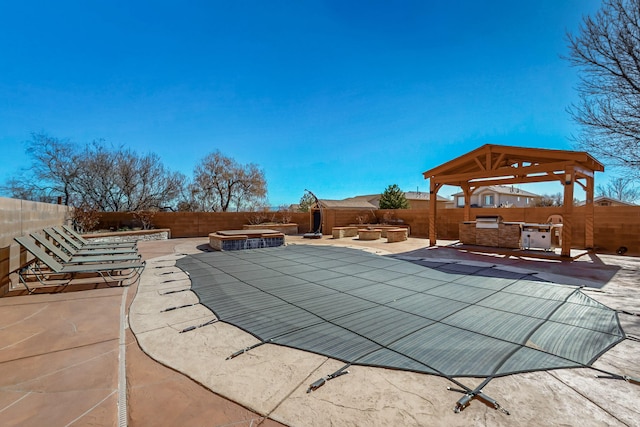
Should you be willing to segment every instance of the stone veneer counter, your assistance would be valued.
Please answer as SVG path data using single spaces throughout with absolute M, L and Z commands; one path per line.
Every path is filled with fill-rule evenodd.
M 521 228 L 523 223 L 519 222 L 500 222 L 496 228 L 476 228 L 476 221 L 466 221 L 459 225 L 459 241 L 464 244 L 484 246 L 520 249 Z

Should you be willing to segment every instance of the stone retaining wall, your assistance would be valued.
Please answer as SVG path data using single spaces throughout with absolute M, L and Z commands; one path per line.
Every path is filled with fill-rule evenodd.
M 475 222 L 467 222 L 459 224 L 459 241 L 464 244 L 484 246 L 494 247 L 511 248 L 515 249 L 520 247 L 520 239 L 521 229 L 519 224 L 510 224 L 500 223 L 498 228 L 476 228 Z
M 94 234 L 85 234 L 83 237 L 94 242 L 129 242 L 140 241 L 163 240 L 171 239 L 171 233 L 170 229 L 155 229 L 153 230 L 142 230 L 104 233 Z

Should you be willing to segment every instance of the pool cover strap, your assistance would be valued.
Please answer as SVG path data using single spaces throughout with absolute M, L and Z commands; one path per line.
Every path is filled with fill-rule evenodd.
M 235 352 L 226 358 L 226 360 L 229 360 L 234 358 L 251 350 L 260 346 L 264 344 L 266 344 L 272 341 L 273 340 L 269 339 L 268 340 L 254 344 L 254 345 L 250 346 Z
M 195 304 L 185 304 L 185 305 L 169 307 L 165 309 L 161 310 L 161 312 L 165 312 L 172 311 L 178 309 L 184 308 L 191 307 L 198 305 L 198 303 L 193 303 Z
M 213 319 L 202 324 L 190 326 L 181 330 L 179 333 L 183 333 L 187 332 L 213 324 L 219 321 L 217 320 L 219 319 Z
M 352 365 L 349 363 L 344 366 L 338 370 L 333 373 L 323 377 L 311 384 L 307 390 L 307 393 L 309 393 L 316 390 L 322 386 L 328 381 L 330 380 L 349 373 L 348 368 Z

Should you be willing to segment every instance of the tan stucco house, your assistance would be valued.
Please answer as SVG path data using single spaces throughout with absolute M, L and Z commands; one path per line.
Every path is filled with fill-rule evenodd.
M 379 209 L 379 203 L 381 194 L 375 194 L 373 195 L 364 195 L 352 197 L 340 200 L 319 199 L 321 207 L 325 209 Z M 404 192 L 405 196 L 409 204 L 409 209 L 428 209 L 431 195 L 427 192 Z M 438 206 L 443 208 L 450 200 L 441 196 L 437 196 Z
M 595 206 L 637 206 L 636 204 L 628 202 L 605 196 L 599 196 L 595 197 L 593 202 Z M 582 206 L 586 202 L 582 201 L 576 204 L 578 206 Z
M 498 185 L 479 187 L 471 196 L 471 207 L 535 207 L 542 197 L 540 195 L 526 191 L 514 186 Z M 453 200 L 447 204 L 447 208 L 460 208 L 464 207 L 465 201 L 463 192 L 452 194 Z

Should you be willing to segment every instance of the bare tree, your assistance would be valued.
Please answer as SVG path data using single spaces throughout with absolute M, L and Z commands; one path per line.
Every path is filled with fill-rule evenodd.
M 66 205 L 72 204 L 74 192 L 73 185 L 78 173 L 78 154 L 75 146 L 68 141 L 52 137 L 44 133 L 32 133 L 30 142 L 28 140 L 26 151 L 31 157 L 31 166 L 17 174 L 1 187 L 10 197 L 30 200 L 51 202 L 62 196 L 62 202 Z
M 579 147 L 590 152 L 611 166 L 620 167 L 636 175 L 640 174 L 640 0 L 604 0 L 602 8 L 592 17 L 584 17 L 578 35 L 567 34 L 570 51 L 568 59 L 572 65 L 578 67 L 581 73 L 581 82 L 578 89 L 580 100 L 579 105 L 572 105 L 568 110 L 576 122 L 582 127 L 582 131 L 575 139 Z
M 56 199 L 53 194 L 44 191 L 35 185 L 33 183 L 33 178 L 23 175 L 16 175 L 8 180 L 4 185 L 0 186 L 0 190 L 2 194 L 12 198 L 26 200 L 36 201 L 48 203 L 54 203 Z
M 546 207 L 559 206 L 563 206 L 563 197 L 562 193 L 550 194 L 552 195 L 546 194 L 542 195 L 535 205 L 537 207 Z
M 141 156 L 132 150 L 121 147 L 116 150 L 110 150 L 102 143 L 94 143 L 86 148 L 81 163 L 81 171 L 76 188 L 84 202 L 103 211 L 156 211 L 164 208 L 175 200 L 180 193 L 184 180 L 184 176 L 178 173 L 171 173 L 164 167 L 159 157 L 155 154 L 149 154 Z
M 94 143 L 86 146 L 79 160 L 80 169 L 75 187 L 80 199 L 80 203 L 91 207 L 101 211 L 123 211 L 118 199 L 115 195 L 116 182 L 115 161 L 115 154 L 107 149 L 102 141 L 94 141 Z
M 122 147 L 115 149 L 106 145 L 104 141 L 98 140 L 80 149 L 73 143 L 43 134 L 33 134 L 27 150 L 32 159 L 31 168 L 25 172 L 24 176 L 17 176 L 9 180 L 3 187 L 4 191 L 17 198 L 50 202 L 61 195 L 65 204 L 101 211 L 156 211 L 167 207 L 176 202 L 184 184 L 185 178 L 183 174 L 170 172 L 165 168 L 156 154 L 139 155 L 133 151 Z
M 617 178 L 610 179 L 607 185 L 598 185 L 597 190 L 597 195 L 608 197 L 622 201 L 632 203 L 639 199 L 640 199 L 640 189 L 634 186 L 636 181 L 634 179 L 627 177 L 615 177 Z
M 155 154 L 148 154 L 140 157 L 130 150 L 121 150 L 117 155 L 116 164 L 118 197 L 123 205 L 123 210 L 132 211 L 158 211 L 171 201 L 177 198 L 180 193 L 181 187 L 185 177 L 178 173 L 170 173 L 163 166 L 159 157 Z
M 258 168 L 256 164 L 241 165 L 231 158 L 224 156 L 219 150 L 206 156 L 196 167 L 194 171 L 194 180 L 191 186 L 191 193 L 198 210 L 209 211 L 227 211 L 231 209 L 240 210 L 248 210 L 264 201 L 267 191 L 266 182 L 263 171 Z

